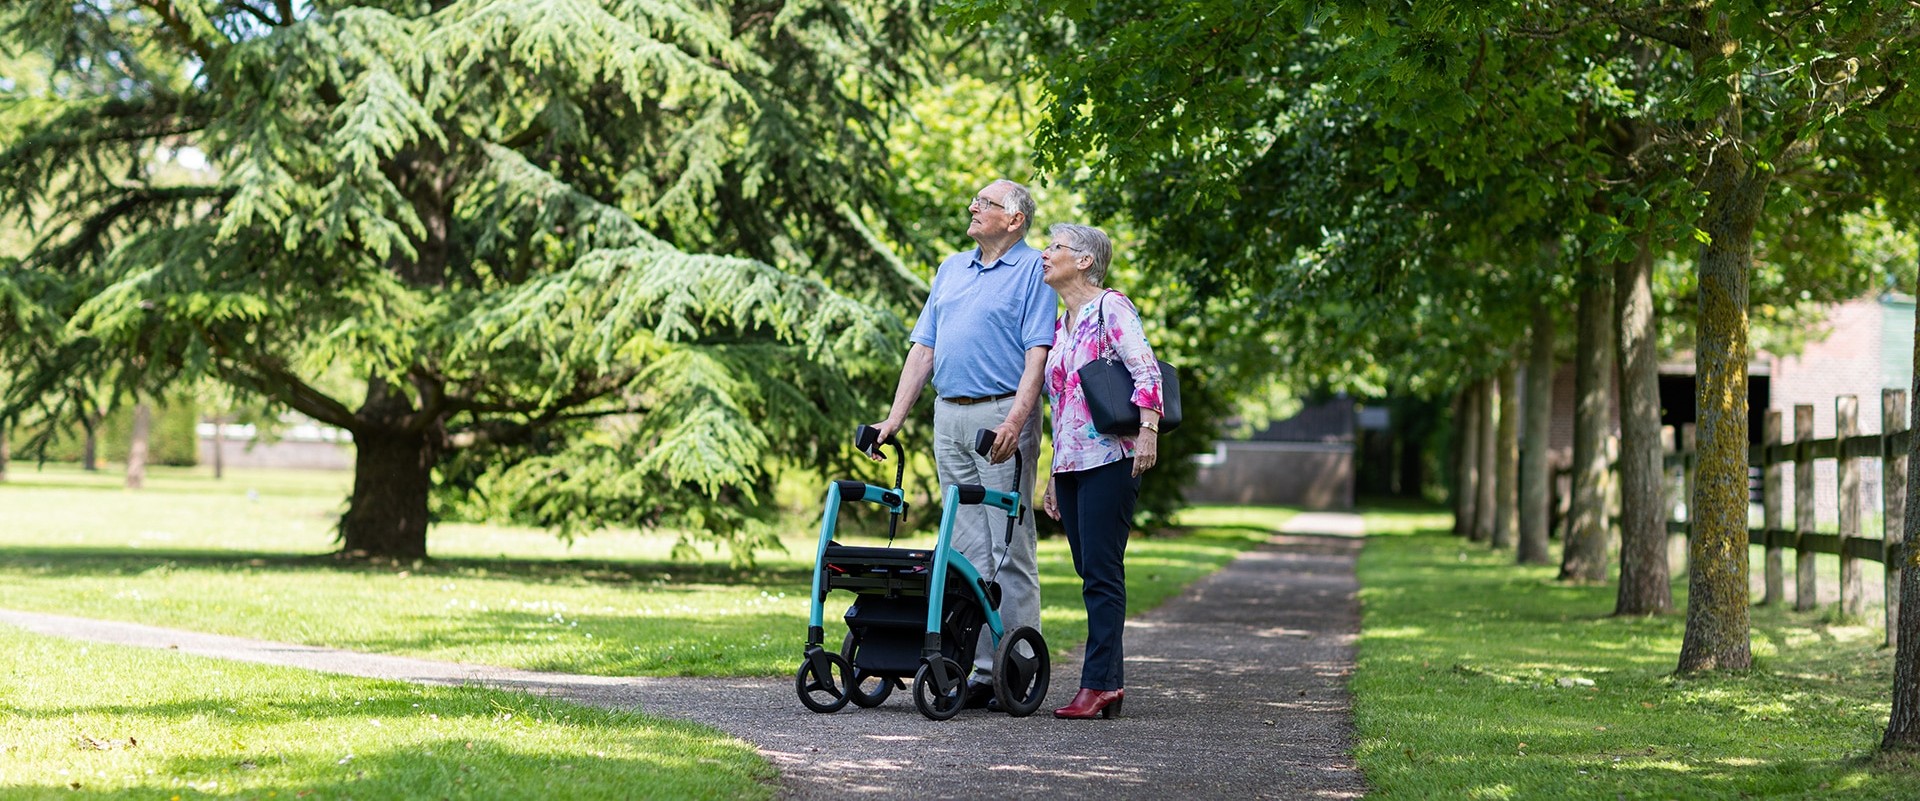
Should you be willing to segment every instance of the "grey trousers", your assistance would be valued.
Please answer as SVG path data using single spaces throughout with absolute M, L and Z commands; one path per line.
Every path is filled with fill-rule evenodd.
M 1021 432 L 1018 456 L 995 466 L 973 450 L 978 429 L 1000 426 L 1015 400 L 1010 398 L 967 406 L 936 400 L 934 415 L 935 459 L 940 486 L 938 497 L 944 497 L 947 485 L 977 483 L 991 489 L 1009 491 L 1019 462 L 1021 500 L 1028 510 L 1014 528 L 1010 548 L 1006 538 L 1007 513 L 997 507 L 979 505 L 961 507 L 955 519 L 952 544 L 985 577 L 998 583 L 1003 593 L 999 611 L 1005 633 L 1024 625 L 1040 630 L 1040 604 L 1034 519 L 1038 498 L 1034 496 L 1041 416 L 1037 408 Z M 993 642 L 991 632 L 983 631 L 975 652 L 976 680 L 989 681 L 992 672 Z

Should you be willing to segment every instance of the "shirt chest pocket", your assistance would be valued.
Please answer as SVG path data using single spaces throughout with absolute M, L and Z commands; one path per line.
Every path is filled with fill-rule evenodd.
M 1022 300 L 1002 287 L 983 281 L 964 298 L 952 298 L 941 311 L 944 320 L 969 328 L 973 335 L 991 339 L 1018 340 L 1022 326 Z

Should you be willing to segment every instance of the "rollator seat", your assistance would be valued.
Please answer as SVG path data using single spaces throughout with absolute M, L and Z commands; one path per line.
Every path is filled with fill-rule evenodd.
M 824 554 L 829 589 L 848 589 L 864 594 L 877 591 L 887 595 L 924 595 L 934 555 L 931 550 L 860 546 L 846 546 L 830 541 Z

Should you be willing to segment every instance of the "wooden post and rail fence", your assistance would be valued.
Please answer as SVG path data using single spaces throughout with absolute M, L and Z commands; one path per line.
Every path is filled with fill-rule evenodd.
M 1882 434 L 1859 435 L 1859 404 L 1856 396 L 1836 397 L 1836 437 L 1822 439 L 1813 438 L 1814 406 L 1797 404 L 1792 411 L 1791 440 L 1786 437 L 1781 410 L 1766 410 L 1763 444 L 1749 449 L 1749 465 L 1762 471 L 1762 526 L 1749 529 L 1750 543 L 1765 547 L 1763 604 L 1786 602 L 1785 552 L 1794 552 L 1794 607 L 1800 611 L 1815 608 L 1817 595 L 1816 553 L 1839 556 L 1839 608 L 1844 615 L 1857 616 L 1864 612 L 1862 561 L 1885 565 L 1886 642 L 1895 644 L 1907 490 L 1908 452 L 1913 432 L 1907 422 L 1907 392 L 1900 390 L 1882 391 Z M 1816 533 L 1815 462 L 1834 459 L 1837 478 L 1838 533 Z M 1867 503 L 1861 480 L 1863 459 L 1880 458 L 1883 525 L 1881 538 L 1863 537 L 1862 525 Z M 1666 455 L 1668 472 L 1682 470 L 1684 498 L 1692 499 L 1695 457 L 1693 426 L 1682 426 L 1678 451 Z M 1691 509 L 1687 521 L 1668 520 L 1668 532 L 1691 536 Z M 1791 498 L 1785 490 L 1783 479 L 1790 468 L 1793 475 Z M 1617 493 L 1609 492 L 1610 505 L 1617 503 Z M 1792 523 L 1785 517 L 1790 507 Z

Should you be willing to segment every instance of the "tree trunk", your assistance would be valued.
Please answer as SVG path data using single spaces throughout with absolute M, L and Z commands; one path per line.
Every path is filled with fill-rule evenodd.
M 1657 329 L 1651 297 L 1652 255 L 1644 235 L 1640 236 L 1633 259 L 1616 264 L 1616 286 L 1622 433 L 1619 463 L 1621 486 L 1621 565 L 1615 615 L 1654 615 L 1673 611 L 1667 552 L 1666 509 L 1657 368 Z
M 1516 557 L 1520 564 L 1552 564 L 1549 546 L 1553 473 L 1548 460 L 1552 406 L 1554 323 L 1552 310 L 1542 298 L 1534 301 L 1529 361 L 1526 369 L 1525 414 L 1520 469 L 1520 526 Z
M 10 445 L 8 437 L 8 426 L 5 421 L 0 420 L 0 482 L 5 482 L 7 478 L 7 473 L 10 460 Z
M 392 391 L 384 381 L 377 379 L 369 381 L 368 401 L 355 416 L 366 423 L 352 431 L 356 450 L 354 491 L 348 508 L 339 525 L 343 557 L 403 560 L 425 558 L 428 523 L 428 501 L 432 483 L 432 470 L 438 460 L 445 434 L 440 425 L 417 426 L 416 411 L 405 394 Z
M 98 471 L 98 449 L 97 432 L 100 422 L 100 416 L 90 414 L 83 416 L 82 423 L 84 434 L 82 452 L 82 470 L 90 472 Z
M 1461 390 L 1456 400 L 1457 404 L 1455 453 L 1457 462 L 1456 477 L 1454 536 L 1471 536 L 1476 514 L 1476 506 L 1479 493 L 1478 478 L 1478 453 L 1480 404 L 1478 399 L 1482 382 L 1474 381 Z
M 213 418 L 213 435 L 210 447 L 213 467 L 213 477 L 218 480 L 223 478 L 224 470 L 224 416 L 217 415 Z
M 1908 547 L 1902 551 L 1901 584 L 1899 594 L 1893 689 L 1889 724 L 1883 737 L 1882 749 L 1920 750 L 1920 548 Z M 1905 543 L 1920 543 L 1920 459 L 1914 456 L 1920 449 L 1920 436 L 1909 442 L 1904 521 L 1902 527 Z M 1912 422 L 1920 427 L 1920 371 L 1916 371 L 1910 397 Z M 1920 315 L 1915 320 L 1914 363 L 1920 366 Z
M 425 436 L 403 430 L 367 429 L 353 432 L 356 450 L 354 487 L 349 507 L 339 523 L 343 555 L 356 558 L 416 559 L 425 557 L 431 472 L 438 451 Z
M 1695 487 L 1690 504 L 1693 526 L 1690 548 L 1687 620 L 1678 667 L 1682 673 L 1717 669 L 1745 670 L 1751 666 L 1749 597 L 1748 476 L 1748 284 L 1753 232 L 1764 202 L 1770 169 L 1746 170 L 1738 146 L 1720 146 L 1704 186 L 1710 194 L 1703 225 L 1712 240 L 1702 247 L 1699 259 L 1699 315 L 1696 357 L 1697 395 L 1697 461 Z
M 143 489 L 147 465 L 151 425 L 151 405 L 147 402 L 141 401 L 136 403 L 133 410 L 125 477 L 125 486 L 129 489 Z
M 1608 566 L 1609 523 L 1606 519 L 1605 491 L 1608 471 L 1606 447 L 1610 426 L 1609 392 L 1612 387 L 1612 293 L 1608 275 L 1590 264 L 1585 266 L 1577 316 L 1576 403 L 1571 504 L 1559 578 L 1566 580 L 1601 582 L 1607 580 Z
M 1518 526 L 1519 394 L 1515 365 L 1510 361 L 1500 371 L 1498 380 L 1499 388 L 1499 416 L 1497 432 L 1495 520 L 1492 535 L 1492 546 L 1497 549 L 1514 547 Z
M 1480 425 L 1478 429 L 1479 441 L 1476 472 L 1479 478 L 1471 540 L 1475 542 L 1491 542 L 1497 511 L 1497 456 L 1498 428 L 1497 417 L 1501 389 L 1497 376 L 1481 380 L 1482 389 L 1478 399 Z

